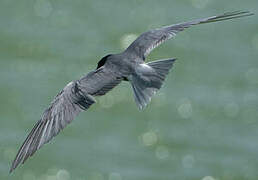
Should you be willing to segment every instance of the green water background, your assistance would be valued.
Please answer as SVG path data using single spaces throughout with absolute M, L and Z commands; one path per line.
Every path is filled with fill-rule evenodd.
M 149 0 L 111 1 L 61 0 L 0 0 L 0 156 L 0 179 L 35 180 L 204 180 L 258 180 L 258 27 L 257 16 L 213 24 L 197 26 L 180 33 L 177 37 L 154 50 L 147 59 L 147 61 L 173 57 L 179 58 L 163 87 L 144 111 L 140 112 L 135 105 L 130 85 L 125 82 L 104 97 L 98 98 L 98 102 L 86 112 L 80 114 L 70 125 L 48 144 L 41 149 L 22 166 L 18 167 L 10 176 L 8 171 L 18 149 L 34 124 L 57 93 L 69 82 L 80 77 L 96 67 L 96 63 L 106 54 L 120 52 L 139 34 L 149 29 L 189 20 L 218 14 L 226 11 L 243 10 L 251 10 L 258 15 L 258 0 L 243 1 L 239 0 L 218 1 L 212 0 L 167 0 L 161 1 Z

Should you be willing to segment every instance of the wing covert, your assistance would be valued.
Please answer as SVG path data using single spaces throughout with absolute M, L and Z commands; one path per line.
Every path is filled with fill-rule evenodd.
M 111 90 L 120 83 L 123 79 L 122 75 L 119 74 L 119 71 L 116 71 L 107 67 L 105 65 L 99 68 L 94 71 L 93 71 L 78 81 L 79 85 L 83 90 L 88 92 L 91 95 L 96 96 L 100 96 L 104 95 Z

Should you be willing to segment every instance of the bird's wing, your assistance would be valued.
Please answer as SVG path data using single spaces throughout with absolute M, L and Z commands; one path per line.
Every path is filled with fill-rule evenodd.
M 11 173 L 20 163 L 24 163 L 28 157 L 32 156 L 35 152 L 37 150 L 44 144 L 51 140 L 55 136 L 68 124 L 73 120 L 78 113 L 89 108 L 95 101 L 93 97 L 81 90 L 76 82 L 71 82 L 55 97 L 49 108 L 45 110 L 40 120 L 36 123 L 26 139 L 20 148 L 12 164 L 10 171 Z
M 122 79 L 119 74 L 115 73 L 112 69 L 103 66 L 96 70 L 89 73 L 77 81 L 69 83 L 55 98 L 48 109 L 46 109 L 42 116 L 42 118 L 37 122 L 19 150 L 12 164 L 10 171 L 11 173 L 20 163 L 24 163 L 28 157 L 32 156 L 42 145 L 48 142 L 62 130 L 68 124 L 73 120 L 78 113 L 89 108 L 92 104 L 96 102 L 93 96 L 97 96 L 104 95 L 118 84 L 120 83 Z
M 236 12 L 223 13 L 225 14 L 200 19 L 182 23 L 176 24 L 170 26 L 166 26 L 161 28 L 148 31 L 140 35 L 124 52 L 131 53 L 144 60 L 151 51 L 165 41 L 175 36 L 179 32 L 184 30 L 184 29 L 194 25 L 207 23 L 220 21 L 248 16 L 252 15 L 254 14 L 247 11 L 234 11 Z
M 84 77 L 79 80 L 78 83 L 81 88 L 82 89 L 90 94 L 94 96 L 99 96 L 104 95 L 111 90 L 121 82 L 123 78 L 121 74 L 120 75 L 119 70 L 114 70 L 108 66 L 105 65 L 101 67 L 90 73 Z

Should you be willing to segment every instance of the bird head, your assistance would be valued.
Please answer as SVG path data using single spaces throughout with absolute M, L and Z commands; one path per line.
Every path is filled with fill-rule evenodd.
M 109 54 L 105 56 L 99 61 L 96 69 L 97 69 L 104 65 L 109 56 L 113 55 L 111 54 Z

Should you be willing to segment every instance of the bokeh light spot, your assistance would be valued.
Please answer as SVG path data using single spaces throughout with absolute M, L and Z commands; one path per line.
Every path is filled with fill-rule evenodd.
M 185 155 L 182 160 L 182 164 L 184 168 L 192 168 L 194 164 L 195 160 L 195 158 L 191 155 Z
M 178 107 L 178 112 L 181 117 L 185 119 L 187 119 L 191 117 L 193 112 L 192 108 L 192 104 L 190 100 L 186 99 L 183 99 Z
M 44 18 L 48 17 L 51 13 L 53 9 L 51 3 L 47 0 L 36 0 L 35 4 L 34 5 L 34 10 L 37 16 L 39 16 L 43 18 Z
M 126 49 L 137 37 L 137 35 L 135 34 L 127 34 L 123 36 L 122 35 L 121 41 L 121 45 L 122 49 Z
M 214 177 L 210 176 L 206 176 L 201 179 L 203 180 L 216 180 Z
M 70 178 L 70 174 L 67 170 L 63 169 L 62 169 L 58 171 L 56 176 L 57 180 L 69 180 Z
M 148 132 L 147 132 L 142 135 L 142 142 L 145 146 L 149 146 L 153 145 L 157 143 L 158 138 L 156 133 L 152 131 Z
M 250 68 L 246 73 L 246 78 L 250 83 L 254 84 L 258 84 L 258 68 Z
M 120 174 L 118 173 L 113 173 L 115 172 L 111 173 L 110 172 L 108 180 L 122 180 L 122 178 Z
M 163 146 L 158 146 L 156 149 L 155 154 L 156 152 L 156 157 L 159 159 L 164 160 L 162 159 L 167 159 L 169 156 L 169 152 L 167 147 Z

